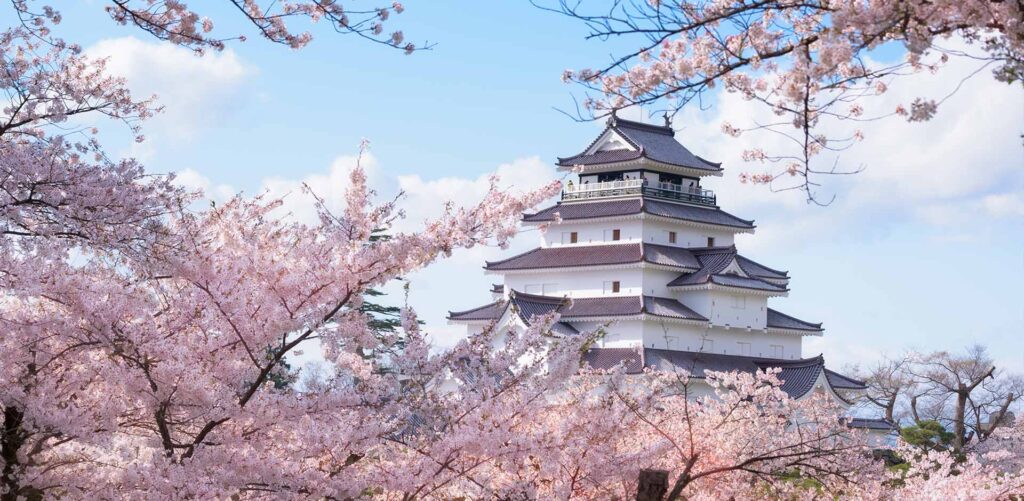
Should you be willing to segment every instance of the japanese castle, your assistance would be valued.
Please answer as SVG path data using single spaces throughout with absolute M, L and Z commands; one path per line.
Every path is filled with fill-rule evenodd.
M 558 310 L 561 316 L 552 333 L 566 336 L 608 325 L 607 334 L 583 357 L 593 368 L 609 368 L 622 363 L 630 373 L 641 373 L 645 367 L 661 370 L 685 370 L 699 380 L 706 371 L 754 370 L 781 367 L 782 389 L 797 399 L 816 391 L 829 393 L 846 406 L 850 393 L 866 389 L 864 383 L 825 368 L 823 357 L 802 358 L 802 338 L 823 335 L 823 325 L 794 317 L 774 308 L 776 299 L 788 295 L 790 275 L 742 255 L 734 244 L 736 234 L 754 232 L 755 224 L 720 210 L 715 194 L 701 184 L 706 177 L 722 176 L 722 165 L 697 156 L 677 141 L 670 123 L 661 126 L 620 119 L 613 114 L 603 132 L 580 154 L 558 159 L 559 170 L 578 173 L 578 178 L 566 182 L 559 203 L 522 218 L 525 225 L 549 225 L 539 248 L 485 265 L 486 272 L 503 278 L 492 290 L 493 303 L 464 311 L 450 312 L 449 320 L 478 332 L 489 325 L 527 324 L 533 316 Z M 856 420 L 858 427 L 872 428 L 874 420 Z

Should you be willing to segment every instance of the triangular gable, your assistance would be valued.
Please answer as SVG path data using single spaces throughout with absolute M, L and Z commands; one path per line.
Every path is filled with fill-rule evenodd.
M 611 128 L 607 128 L 602 134 L 584 154 L 590 155 L 600 151 L 623 150 L 636 151 L 637 149 L 629 140 Z
M 839 405 L 844 408 L 849 408 L 852 404 L 836 391 L 836 390 L 830 383 L 826 375 L 826 371 L 822 368 L 813 385 L 804 395 L 797 397 L 798 400 L 809 398 L 816 392 L 821 392 L 825 393 Z
M 728 265 L 727 265 L 715 274 L 733 274 L 741 276 L 747 278 L 751 278 L 747 273 L 742 267 L 734 256 Z

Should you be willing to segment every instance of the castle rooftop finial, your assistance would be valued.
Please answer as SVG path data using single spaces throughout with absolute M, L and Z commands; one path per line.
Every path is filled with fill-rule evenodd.
M 664 119 L 664 126 L 668 128 L 671 128 L 672 124 L 671 119 L 668 113 L 669 112 L 665 112 L 663 117 Z

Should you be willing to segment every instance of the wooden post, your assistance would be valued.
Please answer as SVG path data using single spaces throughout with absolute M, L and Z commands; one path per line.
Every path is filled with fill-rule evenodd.
M 662 470 L 650 470 L 646 469 L 640 471 L 638 479 L 638 488 L 636 497 L 636 501 L 662 501 L 668 489 L 668 471 Z

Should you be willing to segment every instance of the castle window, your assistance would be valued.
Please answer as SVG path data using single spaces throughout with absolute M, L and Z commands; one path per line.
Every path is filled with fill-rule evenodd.
M 714 341 L 710 339 L 704 338 L 702 342 L 700 351 L 706 353 L 714 353 Z
M 675 244 L 677 240 L 677 236 L 676 232 L 672 231 L 668 231 L 668 242 L 671 244 Z
M 751 353 L 751 343 L 747 342 L 738 342 L 739 355 L 749 356 Z
M 619 293 L 621 289 L 620 285 L 620 281 L 608 281 L 604 283 L 604 293 L 609 294 Z
M 714 247 L 715 245 L 715 238 L 713 237 L 707 237 L 707 247 Z
M 573 244 L 578 242 L 578 232 L 563 232 L 561 238 L 562 244 L 568 244 L 572 243 Z
M 528 294 L 547 295 L 551 295 L 556 293 L 559 285 L 555 283 L 546 283 L 544 284 L 526 284 L 523 291 Z

